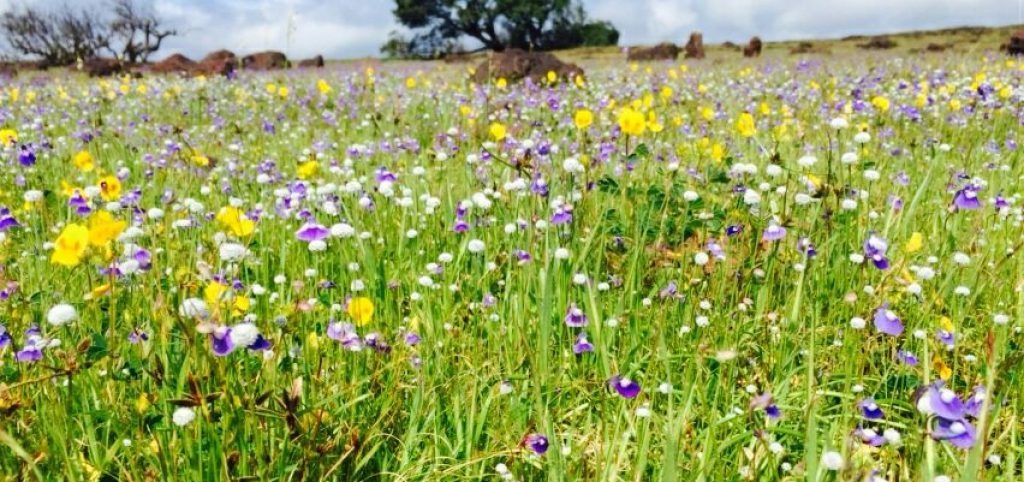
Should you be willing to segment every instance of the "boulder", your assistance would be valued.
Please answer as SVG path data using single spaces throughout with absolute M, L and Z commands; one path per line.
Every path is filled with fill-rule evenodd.
M 86 73 L 91 77 L 107 77 L 123 73 L 126 71 L 121 62 L 116 59 L 110 58 L 93 57 L 86 60 L 82 63 L 82 71 Z
M 1017 56 L 1024 55 L 1024 30 L 1016 32 L 1010 36 L 1009 42 L 1005 45 L 1005 49 L 1008 54 Z
M 0 65 L 0 78 L 13 78 L 17 76 L 18 72 L 18 68 L 14 63 L 10 62 L 2 62 Z
M 727 41 L 720 45 L 724 49 L 739 51 L 743 49 L 741 46 L 735 43 L 730 41 Z
M 875 36 L 877 37 L 872 37 L 866 42 L 858 45 L 859 48 L 867 50 L 885 50 L 895 48 L 898 44 L 889 38 L 884 36 Z
M 324 60 L 322 55 L 317 55 L 311 58 L 300 60 L 297 65 L 298 68 L 320 68 L 324 67 Z
M 703 38 L 701 32 L 694 32 L 690 34 L 689 39 L 685 47 L 685 58 L 701 59 L 705 57 L 705 53 L 703 43 Z
M 262 71 L 286 69 L 289 65 L 288 59 L 283 53 L 275 51 L 266 51 L 244 56 L 241 63 L 244 70 L 255 70 Z
M 148 70 L 153 73 L 170 74 L 178 74 L 187 75 L 192 73 L 196 69 L 197 63 L 182 54 L 174 54 L 156 63 L 151 65 Z
M 682 49 L 671 43 L 661 43 L 652 47 L 639 47 L 629 49 L 627 56 L 627 61 L 645 61 L 668 60 L 675 60 Z
M 763 47 L 762 42 L 760 38 L 756 36 L 751 38 L 746 47 L 744 47 L 743 52 L 744 57 L 755 57 L 760 56 Z
M 573 78 L 577 75 L 583 75 L 583 70 L 578 65 L 563 62 L 551 53 L 545 52 L 528 52 L 518 49 L 510 49 L 500 52 L 494 52 L 475 69 L 474 80 L 479 84 L 485 84 L 491 79 L 504 78 L 509 81 L 515 81 L 527 78 L 538 81 L 546 78 L 548 72 L 553 72 L 561 78 Z

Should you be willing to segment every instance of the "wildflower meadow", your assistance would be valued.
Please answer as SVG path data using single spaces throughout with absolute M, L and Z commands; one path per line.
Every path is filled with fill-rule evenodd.
M 165 481 L 383 480 L 388 481 L 1007 481 L 1020 479 L 1024 292 L 1021 127 L 1024 122 L 1024 64 L 996 52 L 923 56 L 890 54 L 631 63 L 584 59 L 585 75 L 473 83 L 470 64 L 333 62 L 325 68 L 211 77 L 87 78 L 78 74 L 21 76 L 0 87 L 0 480 Z

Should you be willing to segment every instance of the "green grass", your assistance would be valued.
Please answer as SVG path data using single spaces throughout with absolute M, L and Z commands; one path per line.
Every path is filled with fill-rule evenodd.
M 583 59 L 589 73 L 584 84 L 472 86 L 460 66 L 394 62 L 367 74 L 358 63 L 318 71 L 242 76 L 238 80 L 161 78 L 93 80 L 70 76 L 35 85 L 25 78 L 0 87 L 0 128 L 17 130 L 18 141 L 3 152 L 0 201 L 22 225 L 5 231 L 0 260 L 10 296 L 0 303 L 0 320 L 14 341 L 0 356 L 0 480 L 238 481 L 243 480 L 500 480 L 499 463 L 517 480 L 570 481 L 866 480 L 872 473 L 887 480 L 1014 480 L 1019 479 L 1020 333 L 1024 310 L 1020 193 L 1021 153 L 1006 142 L 1020 142 L 1022 64 L 961 50 L 947 56 L 831 55 L 809 65 L 779 54 L 771 43 L 766 58 L 642 65 L 635 69 L 617 60 Z M 68 223 L 90 223 L 71 206 L 61 181 L 81 190 L 122 169 L 123 207 L 111 214 L 139 230 L 130 242 L 152 252 L 152 269 L 121 277 L 98 271 L 121 259 L 126 238 L 91 246 L 76 267 L 51 264 L 52 244 Z M 986 386 L 990 400 L 975 418 L 979 441 L 968 451 L 929 437 L 929 418 L 917 410 L 914 391 L 940 378 L 963 398 L 977 385 Z M 252 302 L 242 311 L 211 299 L 209 322 L 235 326 L 248 314 L 272 346 L 271 353 L 215 355 L 200 322 L 179 310 L 218 279 Z M 331 321 L 353 322 L 343 306 L 350 295 L 371 298 L 376 313 L 357 333 L 378 333 L 391 349 L 350 351 L 326 334 Z M 295 238 L 306 214 L 326 226 L 348 222 L 357 235 L 331 238 L 320 253 Z M 14 360 L 32 323 L 59 343 L 33 364 Z M 619 107 L 633 103 L 664 130 L 619 136 Z M 261 211 L 252 234 L 235 236 L 215 215 L 232 202 L 246 212 Z M 851 262 L 872 232 L 889 241 L 889 269 Z M 983 184 L 980 210 L 950 210 L 961 172 Z M 577 333 L 562 320 L 573 303 L 586 314 L 593 353 L 573 354 Z M 873 311 L 886 301 L 907 327 L 899 337 L 879 333 L 872 324 Z M 852 434 L 860 426 L 899 431 L 902 441 L 873 448 Z M 74 306 L 79 319 L 62 327 L 47 324 L 47 312 L 60 302 Z M 639 397 L 621 398 L 606 382 L 617 374 L 641 383 Z M 250 254 L 239 263 L 220 260 L 218 243 L 244 244 Z M 468 233 L 453 231 L 460 201 L 491 199 L 467 212 Z M 881 421 L 865 421 L 856 404 L 871 395 L 886 414 Z M 782 415 L 773 421 L 750 400 L 770 391 Z M 570 224 L 551 225 L 554 198 L 573 206 Z M 537 456 L 522 442 L 530 433 L 547 436 L 551 450 Z M 742 137 L 735 120 L 747 109 L 756 119 L 756 134 Z M 956 329 L 951 350 L 935 337 L 945 316 Z M 95 158 L 95 170 L 82 173 L 70 159 L 84 149 Z M 31 142 L 37 150 L 33 168 L 18 163 L 18 146 Z M 594 126 L 580 130 L 572 121 L 578 107 L 594 111 Z M 713 239 L 723 247 L 726 258 L 694 261 Z M 781 241 L 762 241 L 762 231 L 774 222 L 788 229 Z M 182 427 L 172 422 L 174 411 L 191 406 L 196 419 Z M 821 463 L 825 452 L 838 451 L 845 464 L 836 472 Z M 389 190 L 374 179 L 380 167 L 398 176 Z M 573 175 L 562 168 L 567 157 L 578 157 L 587 169 Z M 736 186 L 761 192 L 758 206 L 748 205 Z M 492 144 L 489 125 L 505 125 L 508 138 Z M 543 175 L 549 196 L 531 193 L 530 183 Z M 809 260 L 796 243 L 806 236 L 818 253 Z M 299 167 L 319 163 L 298 192 Z M 896 361 L 898 349 L 918 356 L 916 367 Z M 1015 203 L 1000 213 L 991 200 L 999 193 Z M 128 342 L 134 328 L 149 334 L 145 343 Z M 93 212 L 116 207 L 93 195 Z M 919 251 L 906 247 L 914 232 L 924 239 Z M 852 142 L 860 129 L 872 135 L 865 145 Z M 829 126 L 836 116 L 850 122 L 842 131 Z M 864 330 L 850 327 L 854 316 L 868 320 Z M 797 160 L 810 153 L 819 161 L 804 167 Z M 28 190 L 42 191 L 40 200 L 25 202 Z M 848 151 L 860 156 L 852 165 L 840 161 Z M 738 174 L 749 163 L 757 174 Z

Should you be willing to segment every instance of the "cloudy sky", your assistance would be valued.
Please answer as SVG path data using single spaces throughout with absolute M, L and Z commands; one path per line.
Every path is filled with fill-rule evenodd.
M 744 41 L 754 34 L 772 40 L 828 37 L 968 25 L 999 25 L 1022 23 L 1023 0 L 582 0 L 592 17 L 611 21 L 621 31 L 621 45 L 650 44 L 666 40 L 683 42 L 691 30 L 703 31 L 706 42 Z M 269 49 L 282 50 L 295 59 L 321 53 L 330 58 L 345 58 L 375 55 L 389 32 L 398 28 L 391 14 L 394 2 L 387 0 L 151 0 L 160 15 L 182 31 L 183 35 L 167 42 L 165 53 L 177 52 L 196 57 L 219 48 L 227 48 L 240 53 Z M 14 4 L 30 4 L 58 0 L 0 0 L 0 11 Z

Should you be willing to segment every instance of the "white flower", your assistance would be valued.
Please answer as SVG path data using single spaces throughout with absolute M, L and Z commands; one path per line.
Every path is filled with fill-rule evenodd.
M 857 208 L 858 204 L 856 200 L 847 198 L 842 200 L 841 205 L 842 210 L 854 210 Z
M 568 249 L 560 247 L 556 249 L 554 255 L 555 259 L 560 260 L 564 260 L 569 259 L 570 253 Z
M 30 203 L 39 201 L 43 199 L 44 193 L 39 190 L 30 190 L 23 193 L 23 198 L 25 201 Z
M 805 193 L 797 193 L 794 197 L 794 202 L 799 205 L 804 205 L 808 204 L 812 201 L 812 197 Z
M 847 152 L 842 155 L 840 159 L 842 164 L 849 165 L 856 163 L 859 159 L 858 153 L 853 152 Z
M 193 421 L 196 416 L 195 412 L 192 408 L 186 407 L 179 407 L 173 412 L 172 419 L 174 424 L 180 427 L 184 427 Z
M 802 157 L 797 160 L 798 165 L 802 167 L 807 168 L 812 166 L 816 164 L 818 160 L 815 156 L 808 155 Z
M 863 172 L 863 176 L 865 180 L 872 181 L 877 181 L 881 176 L 880 172 L 876 170 L 868 169 Z
M 688 202 L 692 202 L 696 201 L 700 198 L 699 194 L 694 191 L 690 190 L 688 190 L 683 193 L 683 198 Z
M 241 323 L 232 327 L 229 336 L 230 339 L 233 344 L 240 347 L 247 347 L 253 344 L 259 337 L 259 332 L 256 326 L 251 323 Z
M 344 223 L 339 223 L 330 227 L 330 234 L 335 237 L 347 238 L 353 236 L 355 233 L 355 229 L 351 225 Z
M 865 328 L 867 322 L 863 318 L 859 317 L 854 317 L 849 321 L 851 328 L 859 330 Z
M 565 171 L 569 173 L 576 174 L 583 173 L 585 169 L 584 165 L 577 159 L 573 157 L 571 157 L 564 160 L 562 166 Z
M 822 463 L 826 469 L 833 471 L 838 471 L 842 469 L 844 465 L 844 461 L 840 453 L 833 451 L 825 451 L 822 456 Z
M 774 441 L 770 443 L 769 447 L 769 451 L 777 455 L 783 452 L 784 448 L 781 444 L 775 441 Z
M 209 316 L 209 310 L 204 300 L 197 298 L 189 298 L 184 300 L 179 310 L 180 315 L 187 318 L 195 318 L 204 319 Z
M 883 431 L 883 437 L 890 443 L 894 445 L 898 445 L 901 441 L 901 434 L 896 430 L 892 428 L 888 428 Z
M 308 243 L 307 247 L 310 252 L 321 252 L 327 249 L 327 243 L 323 240 L 315 240 Z
M 219 250 L 219 256 L 222 261 L 233 262 L 244 259 L 248 254 L 248 250 L 244 245 L 236 243 L 225 243 L 220 245 Z
M 970 263 L 970 258 L 967 254 L 960 252 L 956 252 L 953 256 L 953 260 L 956 264 L 961 265 L 966 265 Z
M 707 264 L 710 259 L 708 254 L 702 251 L 695 254 L 694 257 L 694 263 L 699 266 L 703 266 Z
M 68 304 L 59 304 L 52 307 L 47 314 L 47 322 L 52 325 L 57 326 L 63 326 L 77 319 L 77 313 L 74 307 Z
M 849 127 L 849 123 L 847 119 L 843 117 L 833 118 L 830 122 L 830 127 L 837 130 L 844 129 Z
M 945 475 L 939 475 L 935 477 L 934 477 L 932 481 L 933 482 L 952 482 L 950 477 Z
M 1008 323 L 1009 321 L 1009 316 L 1008 316 L 1004 314 L 998 313 L 993 316 L 993 322 L 998 325 L 1004 325 Z
M 855 143 L 861 144 L 865 144 L 870 142 L 871 138 L 870 134 L 862 131 L 854 135 L 853 139 Z
M 467 245 L 467 249 L 472 253 L 482 253 L 485 249 L 485 243 L 478 239 L 474 239 L 469 241 Z
M 777 177 L 783 173 L 782 167 L 776 164 L 769 164 L 765 169 L 766 174 L 771 177 Z
M 849 260 L 855 264 L 859 264 L 863 263 L 864 259 L 863 255 L 859 253 L 851 253 L 849 256 Z
M 744 192 L 744 203 L 748 205 L 755 205 L 761 203 L 761 196 L 756 190 L 752 189 L 746 189 Z

